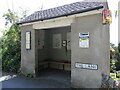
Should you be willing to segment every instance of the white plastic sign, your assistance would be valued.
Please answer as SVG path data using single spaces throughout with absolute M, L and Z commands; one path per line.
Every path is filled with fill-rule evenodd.
M 90 64 L 89 64 L 77 63 L 79 62 L 75 63 L 75 67 L 78 68 L 86 69 L 97 70 L 98 69 L 98 65 Z
M 32 32 L 28 31 L 26 33 L 26 48 L 27 50 L 31 49 L 31 33 Z
M 84 48 L 89 48 L 89 32 L 85 33 L 79 33 L 79 47 Z

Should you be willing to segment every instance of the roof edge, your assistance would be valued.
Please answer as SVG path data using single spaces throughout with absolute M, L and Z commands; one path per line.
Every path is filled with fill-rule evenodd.
M 104 8 L 104 6 L 100 6 L 98 7 L 92 8 L 81 10 L 77 12 L 74 12 L 67 14 L 57 16 L 48 18 L 40 19 L 33 20 L 21 22 L 17 23 L 17 25 L 21 25 L 22 24 L 35 22 L 40 21 L 51 19 L 56 18 L 67 16 L 76 14 L 81 13 L 82 13 L 90 11 L 97 10 L 103 8 Z

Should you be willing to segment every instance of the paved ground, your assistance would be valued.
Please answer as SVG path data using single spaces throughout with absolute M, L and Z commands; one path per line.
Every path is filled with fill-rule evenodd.
M 69 71 L 55 70 L 43 70 L 45 71 L 41 71 L 39 74 L 41 75 L 37 78 L 27 78 L 23 76 L 17 75 L 17 76 L 13 74 L 9 73 L 3 73 L 3 77 L 6 77 L 4 78 L 8 77 L 7 79 L 9 80 L 2 81 L 2 87 L 5 88 L 69 88 L 70 86 L 70 73 Z M 7 76 L 10 75 L 9 77 Z

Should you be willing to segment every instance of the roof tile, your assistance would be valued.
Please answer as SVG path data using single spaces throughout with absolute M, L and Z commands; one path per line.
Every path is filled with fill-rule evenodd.
M 21 23 L 25 23 L 30 22 L 36 20 L 43 20 L 47 18 L 50 19 L 48 18 L 52 18 L 65 15 L 69 15 L 74 12 L 75 13 L 76 13 L 83 10 L 97 8 L 95 7 L 103 6 L 103 3 L 101 2 L 75 2 L 77 3 L 68 4 L 61 6 L 45 10 L 38 11 L 25 18 L 25 19 L 20 22 Z

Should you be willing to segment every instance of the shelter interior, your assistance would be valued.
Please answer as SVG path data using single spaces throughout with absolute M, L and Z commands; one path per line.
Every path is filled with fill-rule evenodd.
M 49 29 L 35 30 L 38 32 L 36 34 L 37 38 L 37 49 L 38 61 L 38 65 L 39 73 L 41 70 L 41 72 L 46 69 L 53 69 L 62 70 L 69 71 L 70 73 L 71 69 L 71 28 L 70 26 L 68 27 L 62 27 Z

